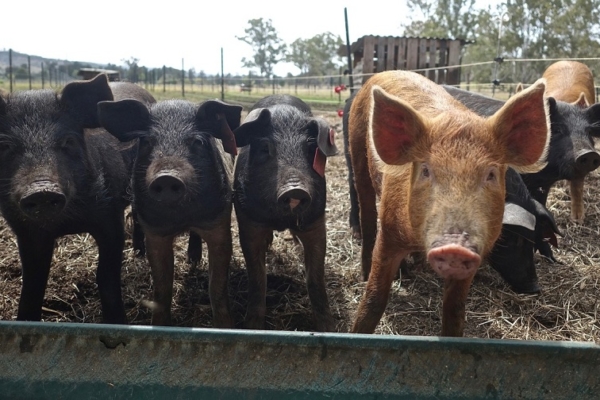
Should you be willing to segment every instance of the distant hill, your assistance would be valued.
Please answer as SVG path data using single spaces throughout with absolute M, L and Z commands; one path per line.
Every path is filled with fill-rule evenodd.
M 106 65 L 95 63 L 78 61 L 74 61 L 46 58 L 35 55 L 30 55 L 13 51 L 12 52 L 12 60 L 13 68 L 18 68 L 28 63 L 28 56 L 31 56 L 31 64 L 32 74 L 39 73 L 42 67 L 42 63 L 44 63 L 44 68 L 50 65 L 60 66 L 64 65 L 69 66 L 73 64 L 79 64 L 79 67 L 101 68 Z M 3 75 L 9 65 L 9 53 L 8 49 L 0 50 L 0 74 Z

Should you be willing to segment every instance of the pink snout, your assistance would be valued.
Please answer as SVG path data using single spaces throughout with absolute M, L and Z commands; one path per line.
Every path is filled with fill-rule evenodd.
M 448 244 L 431 249 L 428 253 L 427 258 L 434 271 L 439 274 L 442 278 L 447 279 L 463 280 L 473 276 L 476 272 L 481 262 L 481 257 L 476 253 L 458 244 Z

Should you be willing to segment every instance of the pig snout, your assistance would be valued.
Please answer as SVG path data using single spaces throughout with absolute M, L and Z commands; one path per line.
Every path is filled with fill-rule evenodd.
M 310 193 L 301 184 L 289 184 L 283 186 L 278 193 L 278 201 L 279 207 L 283 208 L 285 211 L 289 211 L 299 213 L 305 210 L 310 206 L 312 199 Z
M 596 169 L 600 166 L 600 154 L 593 150 L 587 150 L 587 149 L 579 152 L 576 157 L 576 168 L 582 173 L 587 173 L 592 171 Z
M 447 278 L 460 280 L 467 279 L 475 273 L 481 262 L 481 257 L 477 252 L 477 247 L 470 243 L 468 233 L 462 233 L 460 234 L 445 234 L 433 243 L 427 255 L 428 260 L 435 272 L 445 279 Z
M 150 196 L 157 201 L 168 203 L 176 202 L 182 198 L 186 190 L 186 186 L 184 182 L 176 171 L 163 171 L 158 173 L 157 173 L 150 183 L 148 188 Z
M 24 214 L 33 219 L 46 219 L 54 217 L 64 209 L 66 204 L 66 196 L 57 184 L 49 181 L 38 181 L 30 185 L 19 201 L 19 207 Z

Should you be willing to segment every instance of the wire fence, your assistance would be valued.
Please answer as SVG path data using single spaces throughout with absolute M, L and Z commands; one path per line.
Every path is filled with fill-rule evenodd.
M 250 74 L 246 76 L 221 75 L 197 77 L 189 77 L 184 70 L 163 67 L 155 70 L 143 70 L 137 83 L 143 86 L 158 98 L 187 97 L 193 100 L 201 100 L 209 98 L 220 98 L 224 101 L 233 101 L 244 104 L 251 104 L 263 96 L 278 93 L 295 95 L 322 109 L 333 109 L 343 107 L 343 101 L 349 97 L 351 90 L 360 86 L 351 87 L 350 82 L 363 82 L 374 73 L 353 73 L 352 78 L 340 68 L 339 74 L 316 76 L 263 77 Z M 423 68 L 412 70 L 427 76 L 430 71 L 443 71 L 459 68 L 461 72 L 461 88 L 500 98 L 510 98 L 519 83 L 527 84 L 542 76 L 540 72 L 553 62 L 567 59 L 563 58 L 546 59 L 499 59 L 492 61 L 468 63 L 442 67 Z M 22 64 L 17 74 L 9 57 L 9 65 L 6 69 L 5 79 L 0 78 L 0 89 L 9 92 L 31 89 L 59 89 L 70 81 L 77 79 L 74 75 L 77 71 L 69 71 L 65 65 L 47 65 L 32 71 L 29 56 L 27 68 Z M 597 76 L 600 71 L 600 58 L 569 58 L 568 60 L 585 62 Z M 600 86 L 596 84 L 596 96 L 600 99 Z

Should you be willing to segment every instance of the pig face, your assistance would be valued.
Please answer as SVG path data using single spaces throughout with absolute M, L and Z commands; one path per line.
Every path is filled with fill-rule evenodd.
M 196 220 L 204 221 L 220 214 L 230 201 L 230 186 L 232 171 L 232 155 L 224 155 L 223 146 L 215 138 L 234 144 L 227 149 L 235 155 L 236 149 L 230 126 L 238 126 L 242 107 L 229 105 L 218 101 L 209 101 L 197 106 L 187 101 L 173 100 L 160 102 L 148 108 L 143 104 L 134 100 L 125 100 L 118 102 L 103 102 L 99 104 L 99 117 L 104 127 L 123 142 L 139 138 L 139 147 L 133 174 L 134 195 L 137 212 L 144 221 L 152 221 L 152 225 L 172 227 L 176 225 L 180 229 Z
M 12 95 L 6 100 L 0 99 L 0 178 L 4 183 L 1 191 L 2 203 L 6 213 L 49 227 L 69 214 L 77 213 L 76 209 L 69 207 L 70 203 L 91 193 L 95 187 L 102 187 L 102 182 L 89 178 L 91 169 L 84 138 L 84 128 L 96 126 L 95 102 L 113 98 L 104 75 L 90 82 L 78 82 L 67 85 L 60 96 L 49 90 L 27 91 Z M 81 95 L 82 90 L 89 90 L 86 96 Z
M 276 229 L 299 228 L 309 225 L 324 213 L 326 198 L 324 171 L 326 156 L 335 154 L 336 150 L 328 124 L 319 118 L 312 117 L 290 105 L 277 105 L 267 108 L 261 108 L 253 110 L 242 125 L 235 132 L 237 145 L 246 147 L 241 150 L 236 165 L 236 177 L 234 188 L 237 203 L 253 220 L 274 225 Z

